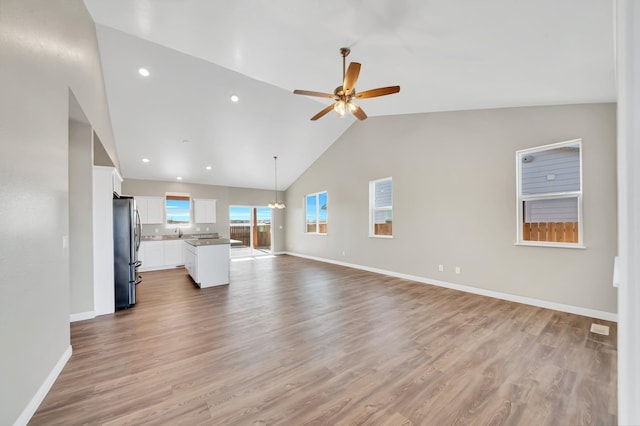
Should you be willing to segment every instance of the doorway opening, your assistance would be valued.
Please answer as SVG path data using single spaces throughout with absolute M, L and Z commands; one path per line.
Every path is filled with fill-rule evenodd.
M 272 209 L 262 206 L 230 206 L 229 210 L 230 226 L 230 237 L 231 241 L 230 258 L 251 257 L 270 255 L 273 253 L 272 244 L 272 234 L 271 230 L 272 218 Z

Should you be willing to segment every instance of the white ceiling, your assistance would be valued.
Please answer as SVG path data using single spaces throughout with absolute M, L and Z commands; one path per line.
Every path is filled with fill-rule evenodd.
M 273 188 L 273 155 L 278 155 L 278 186 L 284 190 L 356 121 L 351 117 L 340 119 L 333 112 L 316 122 L 309 121 L 329 100 L 292 95 L 293 88 L 330 92 L 341 83 L 342 66 L 338 48 L 345 46 L 353 50 L 347 60 L 363 63 L 357 91 L 397 84 L 402 87 L 399 94 L 358 102 L 369 116 L 485 108 L 615 101 L 613 22 L 613 0 L 337 0 L 309 1 L 289 0 L 220 2 L 207 0 L 84 0 L 96 23 L 114 134 L 124 177 L 173 181 L 179 174 L 187 182 L 258 188 Z M 152 74 L 146 79 L 136 73 L 139 67 L 147 67 Z M 236 105 L 229 101 L 230 94 L 237 94 L 241 99 Z M 152 159 L 147 165 L 139 161 L 144 157 Z

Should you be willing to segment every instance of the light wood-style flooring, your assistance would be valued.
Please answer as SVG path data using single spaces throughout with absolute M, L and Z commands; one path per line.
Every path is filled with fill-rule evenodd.
M 231 263 L 231 285 L 198 290 L 183 269 L 144 273 L 144 281 L 138 288 L 138 305 L 132 309 L 70 325 L 73 355 L 32 420 L 31 425 L 123 424 L 214 425 L 333 425 L 337 424 L 408 425 L 492 424 L 541 425 L 616 424 L 616 324 L 426 285 L 405 280 L 284 255 Z M 612 327 L 610 337 L 588 332 L 592 321 Z

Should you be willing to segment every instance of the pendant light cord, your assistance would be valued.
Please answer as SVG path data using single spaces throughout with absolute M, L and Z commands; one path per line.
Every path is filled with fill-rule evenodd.
M 279 204 L 278 199 L 278 156 L 274 154 L 273 159 L 273 167 L 276 186 L 273 189 L 273 195 L 276 197 L 273 201 L 274 205 L 278 205 Z
M 277 188 L 277 156 L 274 156 L 274 170 L 275 182 L 274 193 L 275 197 L 274 204 L 278 205 Z
M 269 205 L 270 208 L 277 209 L 282 209 L 286 208 L 284 202 L 278 200 L 278 195 L 277 174 L 277 156 L 274 156 L 274 180 L 275 184 L 274 189 L 274 199 L 273 203 Z

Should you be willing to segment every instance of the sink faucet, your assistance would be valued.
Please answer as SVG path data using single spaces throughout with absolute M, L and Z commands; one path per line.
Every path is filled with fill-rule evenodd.
M 176 231 L 178 232 L 178 237 L 181 238 L 183 234 L 181 229 L 180 227 L 176 227 Z

